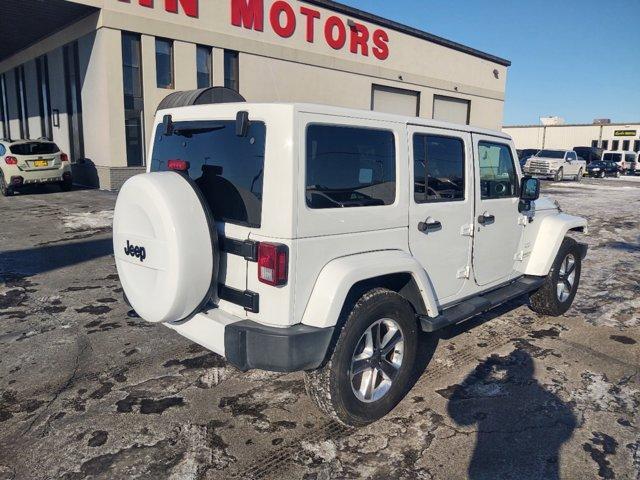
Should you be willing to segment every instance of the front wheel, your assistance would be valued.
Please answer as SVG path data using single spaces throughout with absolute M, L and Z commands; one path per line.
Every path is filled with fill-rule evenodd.
M 576 176 L 576 182 L 581 182 L 583 178 L 583 171 L 581 168 Z
M 558 182 L 562 182 L 564 178 L 564 173 L 562 168 L 560 168 L 556 173 L 554 177 L 554 181 Z
M 605 178 L 606 174 L 604 171 L 601 171 L 599 175 L 599 178 Z
M 13 195 L 13 189 L 9 186 L 7 185 L 3 174 L 0 171 L 0 194 L 5 197 L 8 197 Z
M 580 282 L 582 254 L 576 241 L 567 237 L 563 241 L 549 273 L 542 287 L 530 295 L 530 309 L 542 315 L 559 316 L 567 312 L 573 303 Z
M 364 426 L 381 418 L 391 411 L 406 395 L 406 386 L 409 382 L 416 357 L 418 336 L 416 319 L 412 307 L 397 293 L 381 288 L 376 288 L 364 294 L 356 303 L 343 326 L 331 357 L 321 369 L 305 372 L 305 386 L 308 394 L 325 414 L 346 425 L 353 426 Z
M 615 176 L 616 178 L 620 178 L 621 177 L 621 173 L 618 169 L 618 171 L 616 171 Z

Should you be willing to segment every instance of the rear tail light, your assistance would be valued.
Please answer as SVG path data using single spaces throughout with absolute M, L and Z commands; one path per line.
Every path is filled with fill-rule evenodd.
M 282 286 L 287 284 L 288 276 L 288 249 L 286 245 L 267 243 L 260 243 L 258 249 L 258 278 L 260 282 L 273 286 Z
M 69 158 L 67 154 L 61 152 L 60 157 L 61 162 L 65 162 L 69 161 Z
M 16 165 L 17 163 L 17 158 L 12 156 L 9 156 L 5 157 L 5 163 L 8 165 Z
M 189 170 L 190 167 L 189 162 L 182 160 L 169 160 L 167 164 L 169 170 L 178 171 L 185 171 Z

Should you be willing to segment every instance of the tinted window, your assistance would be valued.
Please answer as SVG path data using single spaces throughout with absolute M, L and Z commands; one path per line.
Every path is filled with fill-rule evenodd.
M 55 143 L 35 142 L 30 142 L 10 146 L 11 153 L 18 155 L 41 155 L 54 154 L 60 151 Z
M 624 151 L 628 151 L 630 147 L 630 140 L 624 140 L 622 144 L 622 150 Z
M 206 88 L 212 86 L 212 51 L 210 47 L 204 46 L 197 46 L 197 88 Z
M 628 162 L 634 162 L 636 156 L 633 154 L 626 154 L 625 157 L 625 161 Z
M 635 140 L 634 142 L 634 146 L 633 150 L 636 152 L 640 152 L 640 140 Z
M 189 162 L 189 176 L 196 181 L 208 203 L 215 219 L 220 221 L 260 228 L 263 187 L 263 180 L 266 128 L 263 122 L 251 122 L 247 137 L 236 136 L 236 121 L 220 121 L 218 122 L 175 122 L 173 135 L 164 136 L 162 124 L 157 128 L 153 147 L 151 171 L 164 171 L 168 169 L 167 164 L 168 160 L 183 160 Z
M 240 91 L 239 78 L 239 55 L 238 51 L 226 50 L 224 52 L 224 86 L 238 92 Z
M 160 88 L 173 88 L 174 84 L 173 75 L 173 41 L 162 39 L 156 39 L 156 65 L 157 87 Z
M 622 161 L 622 154 L 614 153 L 605 153 L 603 157 L 603 160 L 617 163 L 621 161 Z
M 309 207 L 315 209 L 322 209 L 389 205 L 394 203 L 396 194 L 396 175 L 395 140 L 393 132 L 373 129 L 325 125 L 310 125 L 307 130 L 306 151 L 306 200 Z
M 593 148 L 597 148 L 598 146 L 598 140 L 592 140 L 591 145 Z
M 541 150 L 536 156 L 545 158 L 562 159 L 564 158 L 565 154 L 565 152 L 560 150 Z
M 417 203 L 464 200 L 465 194 L 464 153 L 464 144 L 462 139 L 430 135 L 416 134 L 413 141 L 414 147 L 414 196 Z
M 478 146 L 481 187 L 481 199 L 492 199 L 517 196 L 518 185 L 518 181 L 510 148 L 506 145 L 482 141 Z
M 601 147 L 605 150 L 608 149 L 608 144 L 609 144 L 608 140 L 603 140 L 602 143 Z
M 612 143 L 611 150 L 617 151 L 619 148 L 619 140 L 613 140 Z
M 576 160 L 577 158 L 577 156 L 575 152 L 569 152 L 567 155 L 567 159 L 570 160 Z

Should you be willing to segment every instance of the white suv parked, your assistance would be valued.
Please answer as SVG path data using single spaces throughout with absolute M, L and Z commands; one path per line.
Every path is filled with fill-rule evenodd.
M 571 150 L 553 150 L 543 149 L 534 156 L 529 158 L 524 167 L 524 173 L 537 177 L 550 178 L 556 181 L 562 181 L 568 177 L 573 177 L 574 180 L 580 182 L 586 170 L 586 161 L 576 155 L 578 154 Z
M 585 246 L 566 236 L 571 231 L 587 231 L 586 220 L 562 213 L 552 201 L 539 199 L 539 180 L 522 177 L 512 138 L 498 132 L 429 120 L 317 105 L 235 103 L 191 106 L 158 111 L 147 173 L 131 178 L 121 190 L 115 210 L 114 241 L 117 268 L 127 299 L 142 319 L 162 324 L 220 355 L 241 370 L 305 371 L 306 390 L 324 412 L 349 425 L 365 425 L 385 415 L 403 398 L 416 355 L 418 329 L 431 332 L 464 320 L 527 293 L 533 310 L 545 315 L 561 315 L 570 308 L 578 287 Z

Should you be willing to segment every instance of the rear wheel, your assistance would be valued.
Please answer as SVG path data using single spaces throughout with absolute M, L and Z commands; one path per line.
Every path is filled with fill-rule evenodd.
M 565 238 L 559 250 L 555 260 L 543 286 L 538 290 L 530 295 L 530 308 L 535 312 L 543 315 L 556 316 L 563 315 L 571 306 L 575 297 L 579 284 L 581 272 L 581 254 L 577 242 L 570 238 Z
M 13 188 L 7 185 L 3 174 L 0 171 L 0 192 L 3 196 L 8 197 L 13 195 Z
M 600 178 L 605 178 L 606 174 L 604 171 L 601 171 L 599 175 Z
M 554 181 L 559 182 L 563 181 L 564 177 L 564 173 L 562 168 L 560 168 L 556 173 L 554 179 Z
M 396 293 L 382 288 L 377 288 L 366 293 L 357 302 L 349 314 L 340 334 L 331 357 L 321 369 L 305 372 L 305 385 L 308 394 L 323 412 L 341 423 L 352 426 L 363 426 L 378 420 L 392 410 L 406 394 L 406 386 L 409 382 L 416 357 L 418 336 L 416 319 L 413 310 L 406 300 Z
M 60 185 L 60 189 L 64 192 L 67 192 L 72 190 L 73 183 L 71 179 L 67 180 L 63 180 L 59 185 Z

